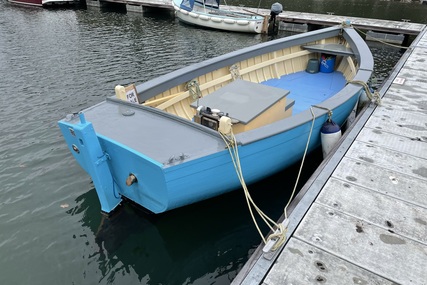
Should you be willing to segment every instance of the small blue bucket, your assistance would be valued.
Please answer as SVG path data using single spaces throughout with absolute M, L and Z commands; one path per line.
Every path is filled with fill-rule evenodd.
M 321 55 L 320 64 L 320 72 L 326 73 L 330 73 L 334 71 L 335 61 L 336 57 L 333 55 L 323 54 Z

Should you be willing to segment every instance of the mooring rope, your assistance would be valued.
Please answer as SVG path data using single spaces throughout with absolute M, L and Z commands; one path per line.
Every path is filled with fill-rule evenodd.
M 323 107 L 313 105 L 313 106 L 310 107 L 310 111 L 312 115 L 312 123 L 310 129 L 309 135 L 307 141 L 303 156 L 296 180 L 291 196 L 286 205 L 284 209 L 285 221 L 288 219 L 287 209 L 291 202 L 296 191 L 297 186 L 299 182 L 300 177 L 304 163 L 307 154 L 310 141 L 313 129 L 314 129 L 315 117 L 314 110 L 313 112 L 313 107 L 324 109 L 327 109 L 329 112 L 330 117 L 332 115 L 332 111 L 328 109 Z
M 355 29 L 357 31 L 361 33 L 366 37 L 367 35 L 368 34 L 359 29 L 353 26 L 350 22 L 351 21 L 343 21 L 341 24 L 343 28 L 347 27 L 351 27 Z M 399 48 L 405 49 L 409 49 L 409 47 L 407 47 L 391 44 L 376 38 L 372 37 L 372 40 L 374 40 L 389 46 Z
M 373 37 L 371 37 L 373 41 L 374 40 L 377 41 L 386 45 L 393 47 L 405 49 L 409 49 L 409 47 L 407 47 L 391 44 L 386 42 L 379 39 L 377 39 Z M 366 36 L 368 35 L 361 30 L 353 26 L 354 29 L 363 34 Z
M 369 87 L 366 82 L 357 80 L 351 80 L 347 82 L 350 83 L 359 84 L 363 86 L 365 90 L 365 92 L 369 100 L 379 106 L 380 104 L 381 106 L 381 97 L 378 91 L 374 91 L 373 95 Z
M 228 149 L 235 169 L 238 177 L 243 189 L 250 214 L 255 225 L 265 245 L 270 239 L 277 239 L 274 246 L 271 250 L 275 250 L 283 244 L 286 239 L 286 230 L 282 224 L 278 224 L 269 217 L 256 205 L 251 196 L 248 189 L 244 179 L 239 157 L 238 150 L 237 142 L 233 132 L 228 135 L 219 132 L 226 145 Z M 270 229 L 273 233 L 266 239 L 263 234 L 256 220 L 253 209 L 254 209 L 264 222 Z
M 281 223 L 276 223 L 263 212 L 254 202 L 250 194 L 244 179 L 239 157 L 237 142 L 233 132 L 228 135 L 219 132 L 228 149 L 236 171 L 238 177 L 244 191 L 246 200 L 252 219 L 263 241 L 266 246 L 269 241 L 273 240 L 274 244 L 271 248 L 272 252 L 276 250 L 286 241 L 286 235 L 288 228 L 289 221 L 287 213 L 287 209 L 295 194 L 302 170 L 309 146 L 315 121 L 315 115 L 312 107 L 327 109 L 330 117 L 332 115 L 332 111 L 326 108 L 315 106 L 311 106 L 310 109 L 312 116 L 312 123 L 301 163 L 295 184 L 290 197 L 284 209 L 285 220 Z M 254 208 L 259 215 L 272 232 L 266 239 L 262 233 L 255 218 L 252 208 Z

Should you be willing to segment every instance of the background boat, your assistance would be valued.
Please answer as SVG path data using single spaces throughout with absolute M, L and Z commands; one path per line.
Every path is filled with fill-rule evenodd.
M 54 6 L 73 5 L 77 4 L 79 2 L 76 0 L 7 0 L 11 3 L 22 5 L 34 6 L 45 7 Z
M 254 13 L 247 13 L 231 11 L 220 7 L 220 0 L 203 0 L 199 1 L 195 0 L 172 0 L 172 4 L 175 10 L 176 16 L 183 22 L 202 27 L 235 32 L 260 33 L 266 30 L 268 19 L 261 15 L 258 15 Z

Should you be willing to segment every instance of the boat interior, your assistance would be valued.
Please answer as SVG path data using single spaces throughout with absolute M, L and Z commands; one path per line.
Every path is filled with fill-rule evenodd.
M 334 37 L 299 46 L 289 47 L 235 63 L 196 77 L 189 82 L 182 83 L 143 102 L 137 102 L 143 105 L 161 110 L 188 120 L 197 122 L 214 129 L 219 126 L 214 122 L 218 116 L 226 115 L 231 118 L 234 133 L 250 130 L 299 113 L 329 98 L 345 86 L 347 82 L 353 79 L 356 74 L 357 62 L 352 51 L 341 39 Z M 332 69 L 322 72 L 321 67 L 325 57 L 333 58 Z M 124 96 L 116 92 L 117 97 L 126 100 Z M 266 98 L 268 94 L 275 94 L 274 98 Z

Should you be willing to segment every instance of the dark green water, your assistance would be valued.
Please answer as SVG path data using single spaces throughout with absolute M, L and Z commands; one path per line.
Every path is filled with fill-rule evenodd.
M 260 238 L 250 218 L 242 192 L 238 191 L 204 202 L 156 216 L 148 216 L 137 208 L 126 205 L 112 218 L 106 219 L 101 215 L 99 203 L 89 177 L 76 163 L 68 151 L 57 126 L 57 121 L 69 113 L 80 110 L 102 101 L 106 97 L 112 95 L 116 84 L 139 83 L 182 66 L 267 40 L 259 35 L 248 35 L 202 30 L 188 27 L 167 16 L 150 14 L 141 15 L 89 10 L 27 8 L 11 5 L 3 0 L 0 4 L 0 262 L 0 284 L 229 284 L 260 242 Z M 297 166 L 289 170 L 249 187 L 255 200 L 274 220 L 280 216 L 295 182 Z M 401 50 L 380 45 L 372 48 L 377 64 L 377 83 L 381 83 L 400 56 Z M 306 161 L 303 183 L 322 160 L 317 152 Z

